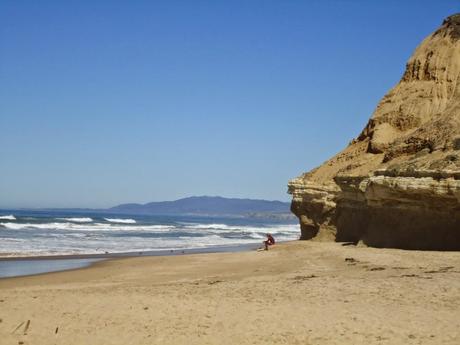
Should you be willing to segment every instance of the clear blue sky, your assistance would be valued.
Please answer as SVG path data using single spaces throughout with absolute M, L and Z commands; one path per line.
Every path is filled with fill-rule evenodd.
M 193 195 L 215 195 L 287 200 L 286 185 L 288 180 L 316 166 L 341 149 L 361 131 L 379 100 L 400 78 L 407 60 L 419 42 L 440 25 L 444 17 L 460 11 L 460 1 L 280 1 L 3 1 L 0 6 L 0 207 L 103 207 L 125 202 L 144 202 L 173 199 Z

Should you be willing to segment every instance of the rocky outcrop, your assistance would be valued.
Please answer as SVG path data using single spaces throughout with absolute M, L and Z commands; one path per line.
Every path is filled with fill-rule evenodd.
M 449 17 L 443 22 L 441 27 L 422 42 L 409 60 L 401 80 L 379 103 L 374 113 L 360 135 L 350 143 L 348 147 L 316 169 L 290 181 L 288 187 L 293 197 L 291 210 L 299 218 L 302 239 L 334 238 L 338 241 L 361 242 L 373 246 L 418 249 L 460 250 L 460 13 Z
M 293 196 L 293 200 L 291 204 L 291 211 L 299 217 L 301 229 L 301 239 L 305 240 L 317 237 L 319 232 L 329 234 L 335 231 L 333 219 L 336 206 L 336 200 L 339 189 L 336 184 L 318 184 L 299 178 L 289 181 L 289 191 Z
M 336 211 L 337 240 L 355 242 L 361 240 L 368 245 L 378 247 L 392 247 L 410 249 L 452 250 L 460 249 L 460 180 L 452 178 L 437 178 L 438 171 L 432 177 L 428 171 L 415 172 L 412 176 L 387 176 L 385 171 L 380 171 L 381 175 L 364 178 L 356 178 L 351 181 L 345 177 L 337 177 L 336 181 L 343 193 L 339 194 Z

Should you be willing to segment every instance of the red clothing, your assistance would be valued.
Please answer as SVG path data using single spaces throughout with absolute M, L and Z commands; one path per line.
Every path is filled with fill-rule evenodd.
M 265 242 L 269 245 L 271 245 L 275 244 L 275 238 L 274 240 L 273 236 L 269 235 L 268 234 L 267 239 Z

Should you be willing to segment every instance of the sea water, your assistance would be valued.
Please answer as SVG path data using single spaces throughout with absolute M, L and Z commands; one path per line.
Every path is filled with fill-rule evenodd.
M 297 239 L 300 231 L 297 223 L 246 218 L 179 216 L 154 216 L 126 215 L 91 212 L 0 210 L 0 257 L 65 255 L 132 253 L 155 252 L 170 250 L 209 249 L 225 246 L 240 246 L 261 243 L 267 233 L 271 233 L 277 241 L 287 241 Z
M 86 267 L 95 262 L 102 260 L 103 259 L 89 258 L 80 258 L 78 259 L 60 259 L 20 260 L 0 260 L 0 278 L 15 277 L 27 275 L 32 275 L 44 273 L 75 269 Z

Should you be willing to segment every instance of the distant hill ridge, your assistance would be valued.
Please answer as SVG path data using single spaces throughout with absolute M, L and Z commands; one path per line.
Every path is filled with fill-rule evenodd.
M 209 215 L 245 215 L 253 213 L 290 213 L 290 202 L 275 201 L 251 199 L 228 198 L 217 196 L 193 196 L 172 201 L 152 202 L 144 204 L 132 203 L 122 204 L 108 209 L 108 211 L 132 214 L 186 214 Z

